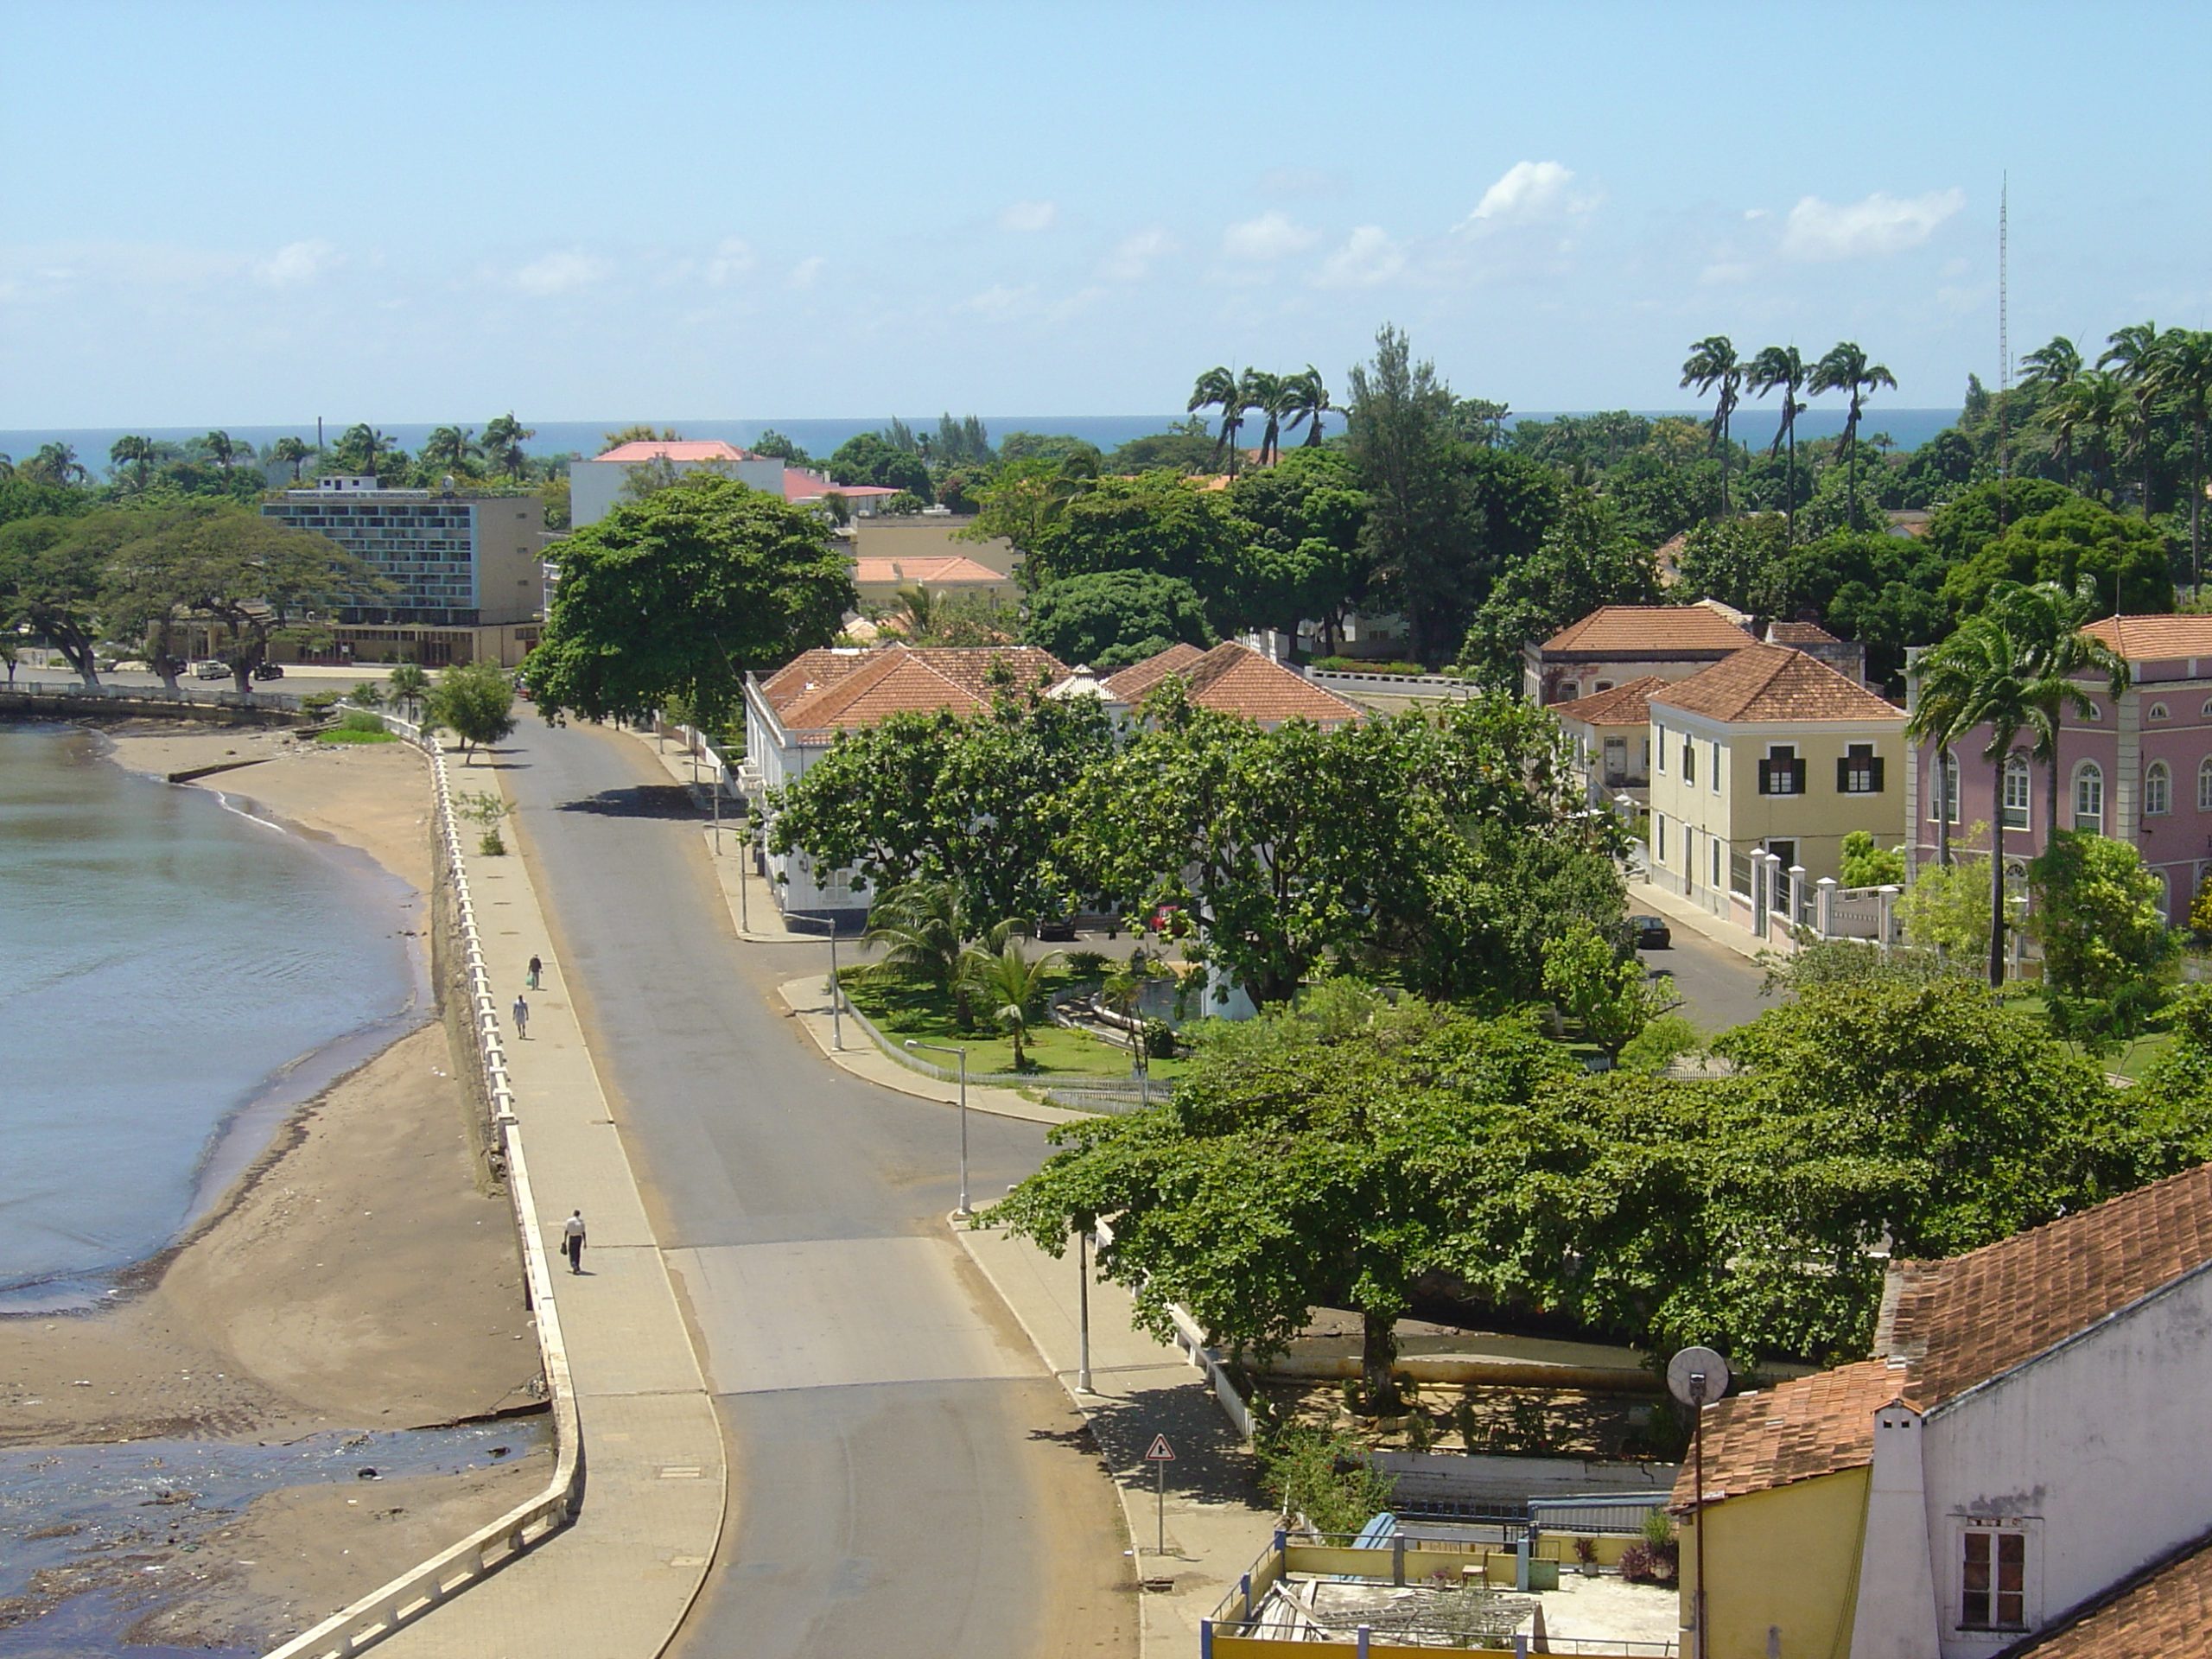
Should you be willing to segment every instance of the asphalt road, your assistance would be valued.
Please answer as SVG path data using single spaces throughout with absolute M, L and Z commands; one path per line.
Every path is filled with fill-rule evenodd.
M 1773 1000 L 1758 995 L 1764 971 L 1740 954 L 1715 943 L 1686 925 L 1669 920 L 1672 944 L 1669 949 L 1640 951 L 1639 957 L 1650 972 L 1673 974 L 1682 1012 L 1709 1036 L 1750 1020 L 1774 1005 Z
M 694 811 L 635 740 L 589 726 L 550 729 L 527 709 L 515 743 L 499 756 L 518 804 L 517 818 L 599 1066 L 706 1361 L 730 1456 L 730 1500 L 721 1554 L 675 1651 L 702 1656 L 1134 1654 L 1135 1609 L 1116 1498 L 1065 1396 L 944 1229 L 957 1197 L 957 1120 L 946 1107 L 868 1088 L 826 1065 L 769 1001 L 773 984 L 827 961 L 819 946 L 741 947 L 706 864 Z M 1048 1149 L 1039 1127 L 976 1115 L 969 1123 L 974 1191 L 992 1193 L 1035 1167 Z

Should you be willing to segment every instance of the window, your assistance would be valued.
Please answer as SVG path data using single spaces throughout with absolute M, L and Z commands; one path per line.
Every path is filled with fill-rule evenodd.
M 2026 1629 L 2026 1533 L 2019 1529 L 1970 1523 L 1961 1534 L 1961 1567 L 1959 1624 L 1962 1629 L 1983 1630 L 2021 1630 Z
M 2088 723 L 2101 723 L 2103 717 L 2101 706 L 2092 700 L 2082 708 L 2082 716 Z
M 1695 782 L 1695 746 L 1692 740 L 1684 738 L 1681 749 L 1682 775 L 1684 785 L 1694 786 Z
M 2201 763 L 2197 778 L 2197 807 L 2200 811 L 2212 810 L 2212 758 L 2209 758 Z
M 2160 721 L 2168 720 L 2171 717 L 2168 705 L 2163 702 L 2152 703 L 2146 716 L 2150 721 Z
M 1659 773 L 1665 774 L 1666 731 L 1662 725 L 1654 728 L 1656 738 L 1656 768 Z
M 1717 891 L 1721 885 L 1722 876 L 1721 864 L 1723 842 L 1716 837 L 1709 840 L 1710 864 L 1709 886 Z
M 1960 823 L 1960 780 L 1958 759 L 1955 755 L 1939 755 L 1930 767 L 1929 786 L 1931 805 L 1930 818 L 1946 820 L 1954 824 Z
M 2017 754 L 2009 758 L 2005 769 L 2002 801 L 2003 827 L 2008 830 L 2027 830 L 2030 827 L 2030 808 L 2031 791 L 2030 766 L 2026 758 Z
M 1845 755 L 1837 761 L 1837 786 L 1839 792 L 1849 794 L 1881 793 L 1884 790 L 1884 763 L 1875 752 L 1875 745 L 1867 743 L 1849 743 Z
M 1656 862 L 1663 865 L 1666 858 L 1666 820 L 1663 815 L 1655 814 L 1653 820 L 1655 830 L 1654 856 Z
M 1767 757 L 1758 763 L 1758 793 L 1768 796 L 1785 796 L 1802 795 L 1805 791 L 1805 763 L 1797 757 L 1794 745 L 1770 745 Z
M 1712 792 L 1716 795 L 1721 793 L 1722 779 L 1721 747 L 1716 739 L 1711 745 L 1711 766 L 1710 786 Z
M 2104 804 L 2104 783 L 2101 769 L 2094 761 L 2084 761 L 2077 767 L 2075 776 L 2075 830 L 2101 833 Z
M 1599 681 L 1593 688 L 1594 693 L 1600 694 L 1613 690 L 1613 682 Z
M 2152 764 L 2146 771 L 2144 782 L 2144 811 L 2145 815 L 2165 815 L 2171 810 L 2171 772 L 2164 762 L 2159 761 Z

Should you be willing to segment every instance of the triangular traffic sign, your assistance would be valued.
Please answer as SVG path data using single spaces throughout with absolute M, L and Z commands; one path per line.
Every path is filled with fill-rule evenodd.
M 1143 1459 L 1148 1461 L 1163 1462 L 1174 1460 L 1176 1456 L 1163 1434 L 1156 1434 Z

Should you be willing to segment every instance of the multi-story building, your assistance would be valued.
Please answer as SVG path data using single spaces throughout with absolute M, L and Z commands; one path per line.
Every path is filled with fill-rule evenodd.
M 1522 690 L 1529 700 L 1548 707 L 1605 691 L 1633 679 L 1649 676 L 1672 682 L 1692 675 L 1757 642 L 1753 635 L 1711 601 L 1687 606 L 1608 606 L 1600 607 L 1545 640 L 1524 646 Z
M 658 465 L 677 478 L 702 471 L 734 478 L 751 487 L 778 494 L 785 493 L 786 467 L 780 459 L 758 455 L 722 441 L 652 440 L 634 441 L 613 447 L 594 458 L 573 461 L 569 465 L 570 524 L 579 530 L 603 518 L 620 499 L 624 487 L 639 468 Z
M 517 626 L 533 623 L 540 613 L 542 505 L 535 496 L 471 494 L 382 487 L 375 478 L 338 475 L 318 479 L 313 487 L 283 491 L 264 500 L 264 515 L 293 528 L 321 534 L 363 560 L 391 585 L 391 592 L 350 596 L 338 607 L 336 635 L 363 659 L 404 655 L 431 665 L 484 655 L 506 658 L 518 645 Z

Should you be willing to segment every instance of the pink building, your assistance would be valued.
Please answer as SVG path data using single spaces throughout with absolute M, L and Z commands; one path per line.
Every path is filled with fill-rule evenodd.
M 2095 703 L 2093 717 L 2069 713 L 2059 744 L 2060 827 L 2098 832 L 2132 842 L 2166 883 L 2166 915 L 2177 923 L 2212 867 L 2212 615 L 2144 615 L 2111 617 L 2084 630 L 2114 650 L 2129 665 L 2132 684 L 2117 701 L 2096 676 L 2082 678 Z M 2021 753 L 2008 761 L 2001 787 L 1984 751 L 1991 738 L 1986 727 L 1967 736 L 1951 752 L 1955 783 L 1950 796 L 1955 848 L 1986 852 L 1986 838 L 1961 839 L 1967 827 L 2004 820 L 2008 863 L 2039 854 L 2048 835 L 2046 768 Z M 1910 745 L 1906 804 L 1908 856 L 1915 866 L 1936 857 L 1938 804 L 1944 798 L 1932 747 Z M 1917 702 L 1918 680 L 1909 677 L 1908 706 Z

